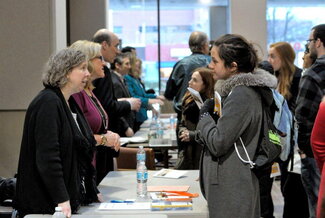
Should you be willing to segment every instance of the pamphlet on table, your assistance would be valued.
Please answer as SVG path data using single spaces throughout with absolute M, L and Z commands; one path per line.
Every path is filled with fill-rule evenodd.
M 180 178 L 185 175 L 188 171 L 180 170 L 166 169 L 162 169 L 160 170 L 153 175 L 154 177 L 163 178 L 171 178 L 176 179 Z

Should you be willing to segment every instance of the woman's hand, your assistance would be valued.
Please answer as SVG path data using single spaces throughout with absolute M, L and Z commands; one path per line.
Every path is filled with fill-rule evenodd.
M 152 107 L 151 112 L 152 110 L 152 117 L 154 117 L 158 118 L 159 117 L 159 113 L 156 109 Z
M 125 130 L 125 135 L 128 137 L 132 137 L 134 134 L 134 132 L 132 128 L 128 127 L 126 131 Z
M 97 194 L 98 202 L 104 202 L 104 198 L 102 194 L 100 193 Z
M 113 147 L 115 151 L 118 151 L 120 148 L 120 136 L 118 134 L 111 131 L 107 131 L 107 133 L 105 135 L 106 139 L 107 137 L 107 141 L 106 145 L 110 147 Z
M 62 212 L 66 217 L 70 218 L 71 216 L 71 209 L 69 200 L 62 203 L 60 203 L 59 202 L 58 207 L 61 207 L 62 208 Z
M 207 99 L 204 103 L 200 110 L 200 115 L 202 115 L 206 113 L 209 113 L 211 115 L 213 114 L 214 106 L 214 99 Z
M 179 138 L 180 138 L 182 142 L 189 142 L 190 141 L 189 132 L 188 130 L 183 130 L 180 135 Z
M 322 102 L 325 102 L 325 94 L 322 99 Z

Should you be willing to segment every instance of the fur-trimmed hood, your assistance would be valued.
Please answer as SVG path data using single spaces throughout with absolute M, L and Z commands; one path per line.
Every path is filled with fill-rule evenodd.
M 241 85 L 247 86 L 262 87 L 268 87 L 274 89 L 277 87 L 277 78 L 273 75 L 266 71 L 262 69 L 257 68 L 254 72 L 250 73 L 240 73 L 233 76 L 224 81 L 221 87 L 220 88 L 221 92 L 220 95 L 223 96 L 227 96 L 231 92 L 234 87 Z
M 277 78 L 273 75 L 266 71 L 262 69 L 257 68 L 254 72 L 250 73 L 241 73 L 234 75 L 223 82 L 222 86 L 220 87 L 221 91 L 220 96 L 224 97 L 228 96 L 231 91 L 236 87 L 238 86 L 245 85 L 243 86 L 253 87 L 260 93 L 262 100 L 266 105 L 271 106 L 273 101 L 273 95 L 271 89 L 275 89 L 277 86 Z

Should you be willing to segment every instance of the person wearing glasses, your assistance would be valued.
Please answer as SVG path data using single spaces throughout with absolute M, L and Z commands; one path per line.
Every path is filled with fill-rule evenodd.
M 317 215 L 317 217 L 325 217 L 325 169 L 324 165 L 325 161 L 325 133 L 324 135 L 325 129 L 325 96 L 324 96 L 321 103 L 320 104 L 313 128 L 311 136 L 311 144 L 313 151 L 314 156 L 321 174 L 321 179 L 318 196 Z
M 302 56 L 303 62 L 303 70 L 302 74 L 304 74 L 305 71 L 314 64 L 317 58 L 317 55 L 316 58 L 313 54 L 313 56 L 311 56 L 308 46 L 308 42 L 305 46 L 305 49 L 303 57 Z
M 320 179 L 320 173 L 315 160 L 311 147 L 310 139 L 311 133 L 320 103 L 322 98 L 325 93 L 325 24 L 321 24 L 312 28 L 307 42 L 311 57 L 317 57 L 316 61 L 310 68 L 306 70 L 301 79 L 299 86 L 299 91 L 296 104 L 295 116 L 298 124 L 298 144 L 300 151 L 302 165 L 301 167 L 302 179 L 308 198 L 309 209 L 310 217 L 315 217 Z
M 93 41 L 101 45 L 101 53 L 105 61 L 104 71 L 105 77 L 96 79 L 93 83 L 95 88 L 92 90 L 101 103 L 106 112 L 110 118 L 110 126 L 108 127 L 111 131 L 111 126 L 116 126 L 119 121 L 119 118 L 126 115 L 132 111 L 139 111 L 141 104 L 140 99 L 136 98 L 128 98 L 123 101 L 119 101 L 116 99 L 112 81 L 112 73 L 109 65 L 113 63 L 116 57 L 120 52 L 119 49 L 120 41 L 116 34 L 106 29 L 100 29 L 95 33 L 93 37 Z
M 118 55 L 115 59 L 111 69 L 112 69 L 112 79 L 114 90 L 114 94 L 117 99 L 130 98 L 131 96 L 125 82 L 124 76 L 127 75 L 131 68 L 130 60 L 129 56 L 129 52 L 125 53 L 122 53 Z M 121 117 L 119 123 L 114 128 L 119 135 L 123 137 L 132 137 L 134 134 L 134 128 L 135 114 L 132 110 L 128 115 Z
M 90 73 L 90 78 L 87 82 L 85 88 L 80 92 L 73 95 L 73 97 L 76 101 L 83 112 L 94 134 L 94 138 L 96 139 L 96 147 L 97 153 L 94 157 L 93 163 L 97 171 L 97 184 L 99 184 L 109 171 L 114 171 L 114 165 L 113 158 L 118 156 L 118 153 L 120 145 L 120 136 L 114 132 L 108 131 L 109 118 L 99 101 L 92 91 L 94 87 L 92 83 L 95 79 L 102 78 L 105 76 L 103 68 L 105 64 L 104 60 L 101 54 L 101 48 L 100 44 L 85 40 L 79 40 L 72 44 L 71 47 L 84 53 L 89 58 L 88 63 L 88 70 Z

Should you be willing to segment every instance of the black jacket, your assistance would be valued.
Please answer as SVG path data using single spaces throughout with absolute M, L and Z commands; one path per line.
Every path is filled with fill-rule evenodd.
M 176 164 L 175 168 L 180 169 L 199 169 L 199 163 L 202 150 L 202 146 L 195 141 L 195 135 L 197 123 L 199 122 L 199 109 L 197 105 L 194 100 L 193 100 L 186 104 L 183 98 L 182 111 L 182 117 L 181 121 L 179 125 L 179 130 L 177 134 L 179 139 L 181 134 L 184 130 L 188 130 L 189 134 L 190 142 L 181 142 L 180 140 L 179 147 L 182 148 L 179 152 L 179 158 Z
M 300 68 L 296 67 L 295 66 L 295 71 L 293 79 L 291 84 L 290 91 L 291 95 L 292 95 L 290 99 L 287 101 L 288 103 L 289 108 L 292 113 L 296 112 L 295 111 L 296 106 L 296 102 L 299 90 L 299 84 L 301 77 L 302 70 Z
M 295 116 L 297 121 L 298 127 L 298 145 L 301 150 L 309 157 L 313 157 L 313 154 L 310 143 L 310 139 L 311 133 L 320 103 L 322 98 L 325 94 L 325 55 L 317 58 L 315 63 L 311 67 L 306 70 L 301 78 L 299 86 L 299 90 L 296 103 Z
M 98 191 L 95 184 L 95 170 L 91 164 L 92 157 L 96 143 L 92 133 L 82 113 L 73 98 L 70 99 L 70 107 L 73 112 L 77 114 L 78 125 L 81 131 L 80 132 L 60 90 L 55 88 L 44 88 L 34 99 L 29 106 L 26 114 L 20 153 L 18 169 L 16 195 L 14 202 L 14 206 L 19 212 L 22 217 L 26 214 L 49 213 L 53 213 L 57 204 L 69 200 L 71 206 L 72 212 L 76 212 L 81 203 L 88 203 L 97 200 L 97 195 Z
M 117 123 L 117 126 L 112 127 L 112 131 L 114 131 L 118 133 L 119 135 L 124 137 L 125 136 L 125 132 L 127 129 L 129 127 L 133 129 L 133 127 L 135 119 L 135 113 L 134 111 L 130 111 L 130 112 L 123 116 L 124 117 L 114 118 L 119 120 L 115 121 L 112 122 Z M 114 92 L 115 98 L 129 98 L 131 97 L 128 89 L 126 85 L 126 84 L 123 83 L 118 75 L 113 72 L 112 75 L 112 81 L 114 89 Z

